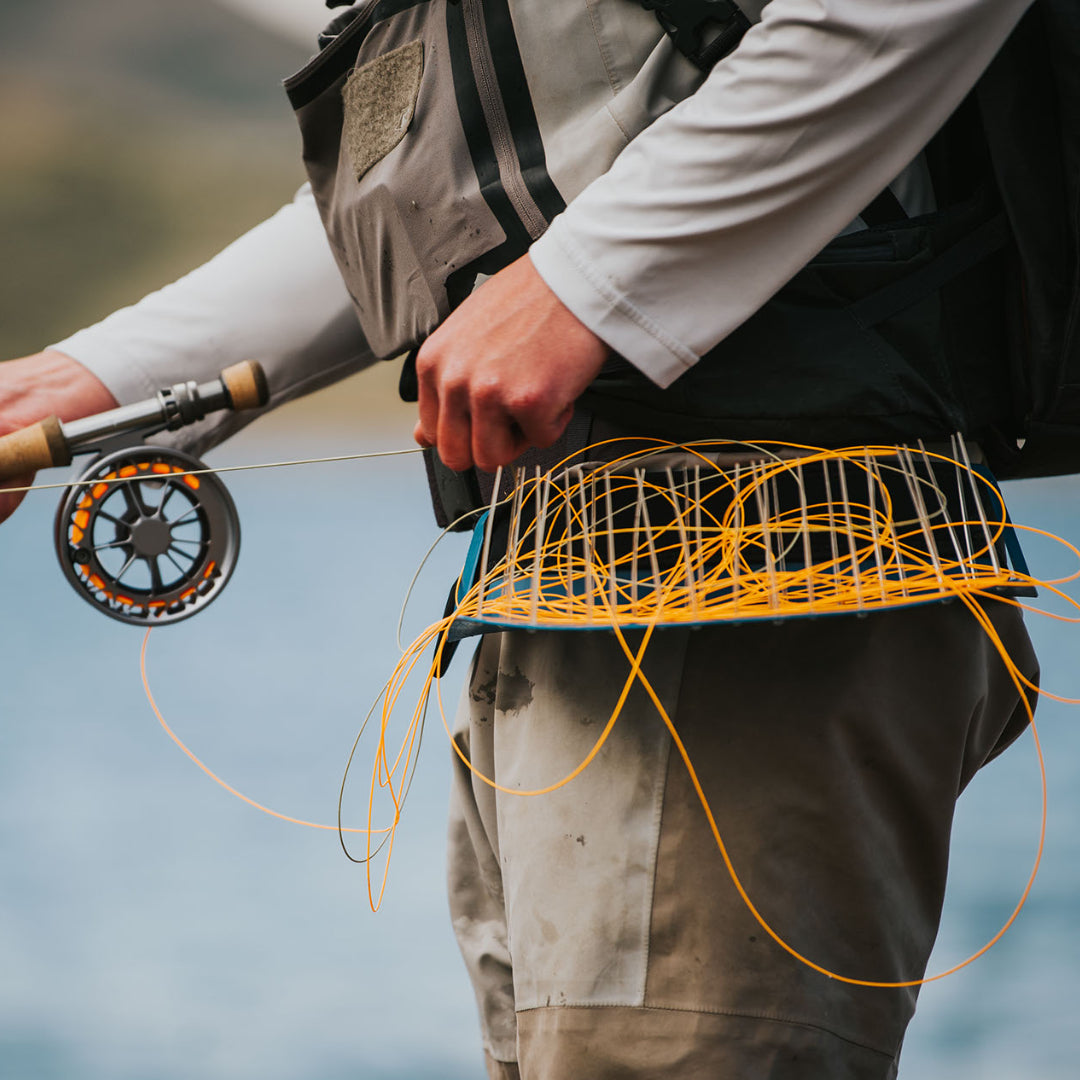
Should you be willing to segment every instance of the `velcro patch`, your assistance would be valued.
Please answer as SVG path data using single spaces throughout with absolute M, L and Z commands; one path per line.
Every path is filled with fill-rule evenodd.
M 418 40 L 399 47 L 353 70 L 343 89 L 344 109 L 344 146 L 358 179 L 399 144 L 411 125 L 420 88 L 424 57 L 423 42 Z

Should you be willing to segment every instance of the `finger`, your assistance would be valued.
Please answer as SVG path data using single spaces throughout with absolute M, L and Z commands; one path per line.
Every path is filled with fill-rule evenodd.
M 465 396 L 459 392 L 451 392 L 440 400 L 435 443 L 441 460 L 454 471 L 463 471 L 471 467 L 473 463 L 471 448 L 471 418 L 465 403 Z
M 550 447 L 564 432 L 573 414 L 573 403 L 568 403 L 556 412 L 545 406 L 526 412 L 522 411 L 514 417 L 528 445 L 540 448 Z
M 574 413 L 574 407 L 572 403 L 565 406 L 563 410 L 551 422 L 547 438 L 548 442 L 537 444 L 543 446 L 549 446 L 559 439 L 565 431 Z
M 414 440 L 418 445 L 426 449 L 432 447 L 434 444 L 433 440 L 429 439 L 425 433 L 419 419 L 415 425 L 413 434 Z
M 476 408 L 472 416 L 472 457 L 478 468 L 493 473 L 498 467 L 508 465 L 528 449 L 530 444 L 520 427 L 506 411 L 494 405 L 487 405 Z
M 439 399 L 434 378 L 430 370 L 421 371 L 418 362 L 418 417 L 416 441 L 424 446 L 435 446 L 437 441 L 439 409 Z

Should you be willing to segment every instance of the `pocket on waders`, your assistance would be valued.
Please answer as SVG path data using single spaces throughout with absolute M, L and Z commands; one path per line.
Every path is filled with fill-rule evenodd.
M 471 289 L 478 272 L 491 272 L 526 250 L 530 237 L 513 214 L 497 214 L 502 175 L 494 158 L 483 152 L 495 139 L 489 128 L 493 96 L 499 92 L 493 81 L 483 88 L 475 75 L 478 35 L 464 22 L 479 0 L 382 1 L 356 5 L 357 13 L 330 41 L 324 51 L 284 84 L 301 125 L 304 159 L 329 241 L 374 354 L 389 359 L 418 345 Z

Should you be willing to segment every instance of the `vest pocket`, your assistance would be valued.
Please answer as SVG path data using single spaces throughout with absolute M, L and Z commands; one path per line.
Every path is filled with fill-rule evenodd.
M 453 41 L 447 27 L 460 23 L 459 9 L 443 0 L 409 4 L 386 0 L 364 8 L 314 61 L 285 84 L 302 130 L 305 163 L 335 259 L 352 297 L 366 337 L 376 355 L 390 358 L 418 345 L 449 312 L 454 302 L 467 292 L 485 256 L 502 246 L 508 237 L 482 188 L 483 170 L 474 161 L 477 134 L 463 123 L 460 98 L 476 95 L 476 87 L 462 77 L 472 70 L 467 46 Z M 482 126 L 484 112 L 473 110 Z

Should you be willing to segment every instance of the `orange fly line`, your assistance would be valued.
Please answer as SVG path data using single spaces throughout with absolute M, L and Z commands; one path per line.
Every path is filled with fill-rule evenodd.
M 475 582 L 462 584 L 455 610 L 423 631 L 404 651 L 383 691 L 369 790 L 367 828 L 319 825 L 270 810 L 223 782 L 184 745 L 161 716 L 147 682 L 144 638 L 140 661 L 144 687 L 158 721 L 183 752 L 216 783 L 261 812 L 302 826 L 364 834 L 368 901 L 375 911 L 385 895 L 395 832 L 412 777 L 426 710 L 433 689 L 452 750 L 481 782 L 508 795 L 537 798 L 565 786 L 591 765 L 614 730 L 632 687 L 643 686 L 682 759 L 734 888 L 763 931 L 792 957 L 830 979 L 866 987 L 913 987 L 945 978 L 980 958 L 1008 931 L 1028 899 L 1042 861 L 1047 823 L 1047 786 L 1044 755 L 1027 692 L 1073 703 L 1036 686 L 1017 669 L 980 602 L 986 598 L 1037 611 L 1005 592 L 1028 586 L 1045 588 L 1080 613 L 1080 606 L 1060 588 L 1080 575 L 1044 581 L 1006 563 L 999 553 L 1010 529 L 1033 533 L 1062 544 L 1080 562 L 1080 550 L 1053 534 L 1010 523 L 997 485 L 971 463 L 965 446 L 954 438 L 950 454 L 892 446 L 829 450 L 784 443 L 751 446 L 758 456 L 721 465 L 722 454 L 741 444 L 715 442 L 680 445 L 641 439 L 643 448 L 597 465 L 565 463 L 546 473 L 518 471 L 506 496 L 498 473 Z M 998 932 L 976 952 L 941 973 L 903 981 L 874 981 L 831 971 L 795 949 L 766 920 L 742 884 L 685 745 L 641 667 L 656 626 L 856 613 L 949 599 L 963 602 L 996 648 L 1027 712 L 1041 777 L 1041 811 L 1035 860 L 1019 900 Z M 501 784 L 474 767 L 449 730 L 438 677 L 452 626 L 461 622 L 485 629 L 528 628 L 614 631 L 630 667 L 601 733 L 583 760 L 567 775 L 528 792 Z M 391 723 L 407 686 L 418 672 L 422 685 L 397 751 L 388 748 Z M 913 510 L 908 520 L 897 519 L 889 477 L 903 481 Z M 508 517 L 505 555 L 489 561 L 496 512 Z M 948 514 L 941 470 L 956 484 L 963 517 Z M 375 828 L 377 794 L 389 795 L 391 824 Z M 815 469 L 823 469 L 827 499 L 808 496 Z M 373 877 L 373 859 L 386 846 L 380 879 Z M 644 630 L 636 649 L 625 638 L 629 627 Z M 780 482 L 799 493 L 794 501 L 779 498 Z M 615 505 L 630 506 L 632 522 L 613 513 Z M 862 503 L 847 491 L 854 481 L 867 499 Z M 1080 617 L 1041 613 L 1064 622 L 1080 622 Z M 658 506 L 664 521 L 652 523 Z

